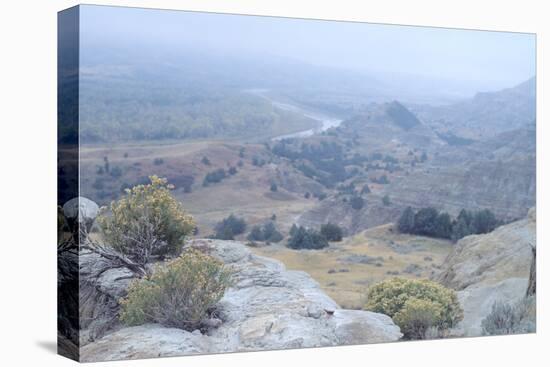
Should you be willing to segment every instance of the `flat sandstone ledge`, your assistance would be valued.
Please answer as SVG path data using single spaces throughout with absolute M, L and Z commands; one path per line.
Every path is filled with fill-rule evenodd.
M 400 330 L 388 316 L 367 311 L 342 309 L 322 291 L 318 283 L 303 271 L 288 271 L 280 261 L 255 255 L 241 243 L 233 241 L 209 240 L 194 240 L 188 245 L 198 248 L 218 258 L 234 269 L 234 284 L 226 293 L 218 305 L 223 324 L 206 335 L 197 330 L 192 332 L 150 324 L 120 329 L 88 344 L 81 348 L 81 361 L 88 362 L 230 352 L 267 350 L 390 342 L 399 340 L 402 336 Z

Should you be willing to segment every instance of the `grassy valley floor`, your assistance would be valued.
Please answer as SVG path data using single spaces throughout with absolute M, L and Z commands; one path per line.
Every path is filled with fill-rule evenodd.
M 428 278 L 438 272 L 441 265 L 452 249 L 452 241 L 400 234 L 393 231 L 392 225 L 388 224 L 369 229 L 349 238 L 345 238 L 343 242 L 333 243 L 328 248 L 321 250 L 292 250 L 284 246 L 284 241 L 279 244 L 251 249 L 257 254 L 281 260 L 289 270 L 301 270 L 306 272 L 319 282 L 324 291 L 344 308 L 361 308 L 365 301 L 365 295 L 368 287 L 382 280 L 396 276 L 408 278 Z

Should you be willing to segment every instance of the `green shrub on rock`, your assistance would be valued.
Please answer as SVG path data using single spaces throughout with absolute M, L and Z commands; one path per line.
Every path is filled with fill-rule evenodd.
M 446 330 L 456 325 L 463 317 L 463 312 L 454 291 L 434 282 L 427 280 L 412 280 L 400 278 L 393 278 L 373 286 L 368 291 L 365 309 L 371 311 L 385 314 L 391 317 L 401 329 L 406 339 L 424 339 L 427 329 L 434 328 L 440 331 Z
M 221 299 L 230 283 L 230 273 L 221 261 L 195 250 L 184 251 L 181 256 L 161 266 L 157 267 L 153 274 L 148 277 L 134 281 L 130 286 L 126 297 L 120 301 L 121 307 L 120 320 L 126 324 L 132 326 L 139 325 L 150 322 L 158 323 L 168 327 L 175 327 L 190 331 L 195 330 L 208 315 L 209 310 Z
M 185 212 L 181 204 L 172 195 L 167 180 L 156 176 L 151 176 L 149 184 L 138 185 L 130 189 L 126 189 L 126 195 L 117 201 L 110 204 L 111 215 L 101 215 L 98 220 L 102 230 L 103 237 L 107 244 L 116 250 L 139 264 L 144 264 L 148 262 L 151 255 L 176 254 L 181 250 L 185 237 L 193 233 L 195 226 L 193 218 Z
M 443 309 L 439 303 L 415 298 L 409 298 L 404 304 L 402 309 L 395 314 L 394 319 L 396 324 L 400 325 L 402 333 L 410 339 L 424 339 L 427 331 L 431 328 L 437 327 L 438 321 L 442 317 Z

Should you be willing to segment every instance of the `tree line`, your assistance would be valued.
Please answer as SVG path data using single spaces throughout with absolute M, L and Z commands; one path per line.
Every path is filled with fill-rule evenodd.
M 416 211 L 408 206 L 401 215 L 397 223 L 398 230 L 402 233 L 421 235 L 432 237 L 449 239 L 456 241 L 466 236 L 473 234 L 481 234 L 490 232 L 504 223 L 497 218 L 494 213 L 487 209 L 472 211 L 462 209 L 457 217 L 453 219 L 448 213 L 439 211 L 432 207 L 422 208 Z

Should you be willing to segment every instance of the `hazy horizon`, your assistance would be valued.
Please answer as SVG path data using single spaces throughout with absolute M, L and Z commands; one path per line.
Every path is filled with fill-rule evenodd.
M 191 48 L 254 57 L 265 55 L 273 58 L 373 75 L 383 78 L 388 74 L 454 83 L 472 92 L 496 90 L 511 87 L 531 78 L 536 74 L 536 39 L 535 34 L 469 30 L 318 20 L 161 10 L 104 6 L 84 5 L 81 14 L 81 40 L 91 45 L 134 45 L 138 43 L 143 51 L 168 49 L 173 50 Z

